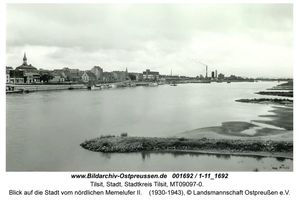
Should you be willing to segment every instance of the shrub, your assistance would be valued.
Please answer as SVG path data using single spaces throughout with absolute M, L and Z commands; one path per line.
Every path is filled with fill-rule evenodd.
M 128 135 L 128 133 L 121 133 L 121 137 L 127 137 Z

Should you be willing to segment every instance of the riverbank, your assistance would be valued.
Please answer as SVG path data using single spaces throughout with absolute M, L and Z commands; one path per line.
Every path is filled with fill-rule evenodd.
M 278 96 L 285 97 L 293 97 L 293 80 L 290 80 L 290 81 L 278 85 L 268 89 L 266 90 L 272 90 L 270 91 L 260 91 L 255 94 L 264 95 Z M 251 103 L 270 104 L 292 106 L 293 102 L 293 100 L 292 99 L 284 98 L 283 99 L 279 98 L 255 98 L 253 99 L 241 99 L 235 100 L 238 102 Z M 283 90 L 281 91 L 275 91 L 277 90 Z
M 267 127 L 257 123 L 267 123 L 272 121 L 252 121 L 251 123 L 247 122 L 235 121 L 228 122 L 223 122 L 220 126 L 206 127 L 187 131 L 177 134 L 176 137 L 183 137 L 193 139 L 207 138 L 210 139 L 218 139 L 241 140 L 254 140 L 265 141 L 269 140 L 276 141 L 285 141 L 292 142 L 293 138 L 293 131 L 289 130 L 280 129 L 272 127 Z
M 187 131 L 176 135 L 191 138 L 203 138 L 201 137 L 224 139 L 252 139 L 265 140 L 288 141 L 293 141 L 293 100 L 285 98 L 256 98 L 254 99 L 242 99 L 236 100 L 236 102 L 249 103 L 267 104 L 274 105 L 280 105 L 278 106 L 272 106 L 273 109 L 269 111 L 271 114 L 262 115 L 258 116 L 263 119 L 249 121 L 251 122 L 235 121 L 223 122 L 220 126 L 208 127 L 201 128 Z M 279 85 L 280 88 L 292 88 L 292 81 L 287 82 Z
M 269 90 L 289 90 L 293 91 L 293 80 L 291 80 L 285 83 L 283 83 L 268 89 Z
M 272 119 L 270 120 L 254 120 L 254 122 L 257 122 L 266 124 L 282 128 L 289 131 L 293 130 L 293 99 L 283 98 L 262 98 L 256 99 L 242 99 L 236 100 L 237 102 L 254 103 L 265 104 L 280 105 L 283 107 L 273 106 L 273 110 L 268 111 L 274 114 L 264 115 L 259 116 L 261 117 L 266 117 Z M 286 96 L 293 97 L 293 81 L 291 80 L 286 83 L 281 84 L 273 87 L 272 90 L 278 89 L 281 90 L 288 90 L 290 91 L 279 92 L 275 91 L 267 92 L 262 91 L 257 93 L 258 94 L 267 95 Z
M 238 102 L 247 103 L 252 103 L 267 104 L 284 105 L 291 105 L 293 104 L 293 100 L 292 99 L 288 99 L 284 98 L 286 99 L 274 98 L 275 99 L 271 98 L 256 98 L 252 99 L 239 99 L 234 101 Z
M 45 91 L 64 90 L 83 89 L 87 89 L 87 86 L 83 84 L 7 84 L 6 87 L 6 94 L 23 93 L 34 92 L 41 91 Z
M 239 140 L 211 139 L 203 138 L 199 139 L 177 138 L 166 138 L 134 137 L 119 137 L 109 136 L 107 137 L 101 137 L 85 141 L 79 145 L 88 150 L 96 152 L 113 153 L 147 152 L 186 152 L 212 154 L 222 154 L 252 156 L 265 156 L 287 158 L 292 159 L 293 155 L 293 143 L 286 141 L 279 141 Z
M 279 91 L 259 91 L 261 92 L 257 92 L 256 94 L 265 95 L 277 96 L 288 97 L 293 97 L 293 91 L 279 92 L 281 91 L 277 92 Z
M 281 107 L 273 106 L 273 110 L 268 111 L 272 114 L 264 115 L 259 116 L 262 117 L 269 118 L 272 120 L 254 120 L 254 122 L 257 122 L 267 124 L 285 129 L 285 130 L 292 131 L 293 129 L 293 108 L 292 106 L 288 107 Z
M 92 83 L 69 83 L 65 82 L 59 83 L 44 83 L 22 84 L 15 84 L 7 83 L 6 86 L 6 94 L 24 93 L 42 91 L 65 90 L 78 89 L 101 90 L 101 89 L 116 88 L 133 87 L 140 86 L 151 87 L 155 87 L 161 85 L 169 84 L 171 85 L 173 83 L 178 84 L 182 84 L 199 83 L 197 84 L 215 82 L 217 81 L 205 80 L 195 80 L 189 81 L 182 80 L 178 81 L 166 81 L 162 82 L 152 81 L 124 81 L 120 82 L 102 83 L 96 84 Z M 243 80 L 232 80 L 228 82 L 253 82 L 250 78 L 250 80 L 245 79 Z

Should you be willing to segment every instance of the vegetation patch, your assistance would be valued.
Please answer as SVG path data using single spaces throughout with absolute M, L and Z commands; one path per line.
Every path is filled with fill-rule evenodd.
M 253 99 L 240 99 L 236 100 L 236 102 L 251 103 L 269 104 L 284 105 L 288 105 L 293 104 L 293 100 L 291 99 L 283 98 L 285 99 L 273 98 L 255 98 Z
M 222 152 L 222 151 L 229 152 L 266 152 L 273 153 L 277 152 L 292 153 L 293 151 L 293 142 L 279 141 L 269 141 L 247 140 L 236 140 L 214 139 L 200 138 L 202 139 L 172 138 L 162 138 L 140 137 L 101 137 L 90 140 L 87 140 L 79 145 L 84 148 L 91 151 L 109 153 L 122 153 L 137 152 L 150 151 L 157 152 L 161 151 L 178 150 L 176 151 L 185 150 L 199 151 L 203 150 L 205 151 Z

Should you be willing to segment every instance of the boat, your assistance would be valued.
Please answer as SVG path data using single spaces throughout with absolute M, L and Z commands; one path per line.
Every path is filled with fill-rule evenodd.
M 172 86 L 176 86 L 178 85 L 174 82 L 173 82 L 169 85 Z
M 158 83 L 156 82 L 152 82 L 151 84 L 150 82 L 148 86 L 153 87 L 159 86 L 158 85 Z
M 117 85 L 115 84 L 111 84 L 111 88 L 117 88 Z
M 101 84 L 101 89 L 105 89 L 109 88 L 108 85 L 109 84 L 103 84 L 102 86 Z
M 101 90 L 101 86 L 92 85 L 91 88 L 91 90 Z
M 129 85 L 127 86 L 132 87 L 136 87 L 137 86 L 136 83 L 129 83 Z

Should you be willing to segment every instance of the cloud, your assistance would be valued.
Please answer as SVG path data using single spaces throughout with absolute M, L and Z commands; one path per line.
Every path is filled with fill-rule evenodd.
M 288 4 L 205 4 L 186 5 L 168 4 L 137 4 L 133 5 L 99 4 L 8 4 L 7 9 L 7 64 L 16 66 L 20 63 L 23 52 L 27 51 L 29 61 L 44 68 L 57 68 L 66 66 L 84 69 L 89 69 L 94 65 L 104 66 L 105 71 L 122 70 L 126 67 L 133 71 L 140 72 L 146 68 L 150 68 L 168 74 L 172 68 L 177 74 L 188 75 L 197 75 L 205 70 L 197 61 L 205 62 L 227 74 L 236 74 L 244 76 L 292 76 L 293 26 L 293 19 L 292 6 Z

